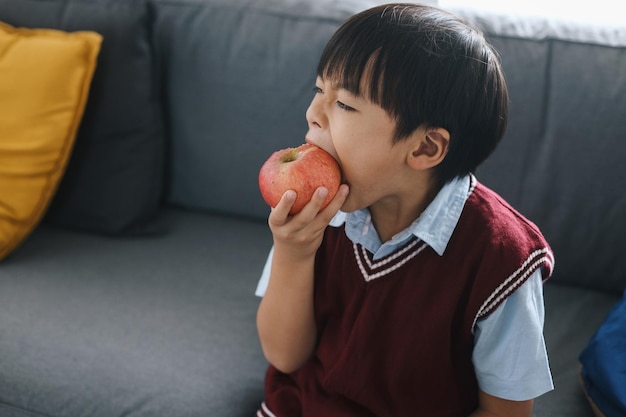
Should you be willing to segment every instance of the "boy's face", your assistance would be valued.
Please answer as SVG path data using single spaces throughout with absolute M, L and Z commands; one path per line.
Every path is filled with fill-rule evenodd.
M 406 187 L 405 181 L 406 167 L 405 161 L 410 141 L 393 142 L 396 126 L 396 122 L 384 109 L 368 100 L 365 95 L 357 97 L 345 89 L 339 88 L 329 80 L 318 77 L 316 81 L 315 94 L 306 114 L 309 129 L 305 140 L 322 148 L 336 158 L 342 170 L 344 182 L 350 186 L 350 193 L 341 210 L 348 212 L 367 207 L 386 199 L 396 198 Z

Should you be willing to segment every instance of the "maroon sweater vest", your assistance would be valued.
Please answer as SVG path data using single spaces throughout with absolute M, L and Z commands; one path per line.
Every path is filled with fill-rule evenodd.
M 544 280 L 551 274 L 553 261 L 551 250 L 537 228 L 489 189 L 477 183 L 469 197 L 443 257 L 417 238 L 387 257 L 374 261 L 370 253 L 348 239 L 343 228 L 327 228 L 324 241 L 317 255 L 315 267 L 315 311 L 319 342 L 313 355 L 303 367 L 288 376 L 269 366 L 265 390 L 267 407 L 276 417 L 416 417 L 466 417 L 478 406 L 478 387 L 472 361 L 474 323 L 489 314 L 538 268 L 542 268 Z

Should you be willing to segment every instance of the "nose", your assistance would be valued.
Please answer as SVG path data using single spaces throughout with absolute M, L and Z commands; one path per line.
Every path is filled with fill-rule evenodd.
M 324 128 L 326 124 L 325 122 L 325 118 L 322 107 L 321 99 L 319 95 L 315 95 L 312 100 L 307 110 L 305 115 L 308 125 L 309 129 Z
M 306 112 L 306 118 L 308 126 L 308 131 L 306 137 L 306 142 L 317 146 L 325 150 L 338 160 L 338 156 L 331 138 L 331 129 L 329 120 L 326 113 L 326 103 L 324 102 L 324 98 L 321 94 L 317 94 L 312 100 Z

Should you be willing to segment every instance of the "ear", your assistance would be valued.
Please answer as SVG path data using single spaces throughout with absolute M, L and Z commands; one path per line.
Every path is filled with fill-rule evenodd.
M 427 170 L 441 163 L 445 157 L 448 151 L 450 136 L 449 132 L 443 128 L 432 128 L 424 129 L 418 128 L 413 134 L 415 137 L 414 143 L 407 158 L 407 163 L 412 169 L 419 170 Z

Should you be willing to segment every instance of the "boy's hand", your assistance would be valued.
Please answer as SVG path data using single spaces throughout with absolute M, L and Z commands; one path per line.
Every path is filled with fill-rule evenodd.
M 273 234 L 275 250 L 283 251 L 290 256 L 292 260 L 301 260 L 307 257 L 313 256 L 321 244 L 325 228 L 344 203 L 349 191 L 348 186 L 343 183 L 331 202 L 320 212 L 320 208 L 329 191 L 323 187 L 318 188 L 309 203 L 297 214 L 289 217 L 289 212 L 296 199 L 296 192 L 291 190 L 284 193 L 279 203 L 271 211 L 268 221 L 269 226 Z

